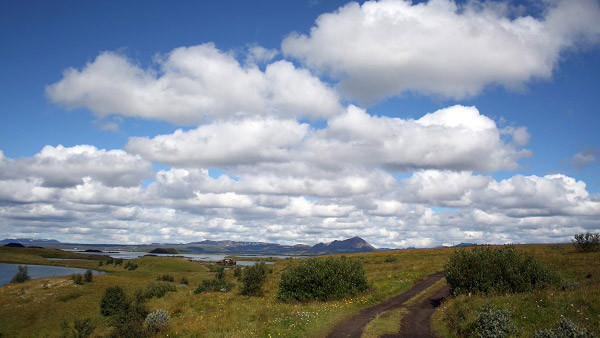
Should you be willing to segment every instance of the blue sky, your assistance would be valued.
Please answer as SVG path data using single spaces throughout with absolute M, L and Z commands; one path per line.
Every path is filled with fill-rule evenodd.
M 600 50 L 596 0 L 572 2 L 483 2 L 478 10 L 459 3 L 456 11 L 443 9 L 442 14 L 470 20 L 465 13 L 473 10 L 473 18 L 491 13 L 494 20 L 519 18 L 532 13 L 544 25 L 537 40 L 553 35 L 560 43 L 523 42 L 522 49 L 506 55 L 506 70 L 493 60 L 495 52 L 465 47 L 465 56 L 475 53 L 472 75 L 469 65 L 453 65 L 452 50 L 437 50 L 434 62 L 426 64 L 433 54 L 419 55 L 422 50 L 407 51 L 415 60 L 403 65 L 386 55 L 381 59 L 390 61 L 390 74 L 400 74 L 387 85 L 381 80 L 381 94 L 372 94 L 366 84 L 387 73 L 375 54 L 372 66 L 351 57 L 354 50 L 349 49 L 345 60 L 332 45 L 330 52 L 310 30 L 339 35 L 339 40 L 359 44 L 341 28 L 358 15 L 367 13 L 367 6 L 343 7 L 346 1 L 224 1 L 209 3 L 182 1 L 175 5 L 159 1 L 129 2 L 31 1 L 5 2 L 0 5 L 0 72 L 0 151 L 20 169 L 10 168 L 5 172 L 33 170 L 33 158 L 45 147 L 90 145 L 99 150 L 123 150 L 145 163 L 122 188 L 140 187 L 148 200 L 141 204 L 86 201 L 84 207 L 99 209 L 85 212 L 60 197 L 62 192 L 53 190 L 43 199 L 6 200 L 1 205 L 8 205 L 0 216 L 0 236 L 24 235 L 93 240 L 92 234 L 114 226 L 128 233 L 126 218 L 117 226 L 110 221 L 126 207 L 132 213 L 172 213 L 178 221 L 190 222 L 188 231 L 172 226 L 173 218 L 145 221 L 157 229 L 154 235 L 104 237 L 106 241 L 182 240 L 196 237 L 244 237 L 251 229 L 269 224 L 282 234 L 278 236 L 257 235 L 255 239 L 285 242 L 310 242 L 359 233 L 367 223 L 369 241 L 386 246 L 410 246 L 447 244 L 442 237 L 425 239 L 424 216 L 417 220 L 400 213 L 378 213 L 363 207 L 364 200 L 394 201 L 426 215 L 429 208 L 442 217 L 447 210 L 462 212 L 464 224 L 471 222 L 476 211 L 527 224 L 526 211 L 474 201 L 437 200 L 433 197 L 407 198 L 401 181 L 425 170 L 437 170 L 455 175 L 464 171 L 499 182 L 519 175 L 541 177 L 560 174 L 586 184 L 586 196 L 572 197 L 586 202 L 585 212 L 557 211 L 550 197 L 536 205 L 532 214 L 554 215 L 544 224 L 528 220 L 553 231 L 572 221 L 571 231 L 599 229 L 598 201 L 600 192 L 597 93 L 600 86 Z M 239 191 L 222 185 L 220 189 L 196 186 L 181 195 L 207 194 L 253 200 L 245 210 L 208 203 L 196 210 L 192 200 L 181 204 L 148 196 L 159 172 L 174 174 L 176 170 L 209 170 L 211 179 L 221 177 L 240 182 L 266 174 L 278 183 L 290 177 L 314 187 L 311 174 L 295 174 L 280 168 L 282 150 L 292 167 L 318 165 L 290 139 L 274 153 L 250 155 L 243 161 L 213 157 L 197 159 L 168 158 L 140 146 L 156 147 L 156 135 L 170 135 L 178 129 L 208 133 L 221 140 L 216 149 L 230 149 L 219 120 L 239 126 L 238 112 L 246 109 L 242 102 L 229 109 L 231 98 L 212 91 L 208 97 L 215 105 L 182 112 L 183 120 L 173 120 L 171 111 L 124 111 L 122 102 L 110 103 L 109 113 L 85 98 L 103 94 L 93 84 L 78 97 L 70 96 L 77 88 L 67 86 L 50 94 L 47 87 L 68 81 L 64 71 L 73 67 L 81 76 L 87 64 L 96 64 L 104 51 L 115 55 L 111 62 L 123 61 L 155 79 L 167 73 L 165 60 L 178 48 L 210 44 L 205 51 L 232 55 L 244 69 L 252 45 L 276 53 L 274 57 L 259 61 L 254 66 L 261 72 L 279 61 L 293 66 L 293 71 L 313 78 L 320 96 L 306 99 L 330 103 L 333 109 L 300 107 L 300 113 L 283 111 L 292 103 L 268 102 L 253 108 L 279 112 L 270 117 L 308 123 L 309 134 L 328 133 L 327 124 L 353 104 L 370 116 L 385 116 L 405 121 L 455 105 L 476 107 L 480 115 L 496 123 L 495 130 L 502 132 L 500 148 L 531 153 L 503 160 L 510 164 L 494 165 L 463 158 L 429 162 L 399 158 L 357 164 L 352 157 L 346 165 L 318 177 L 334 185 L 348 173 L 347 182 L 373 168 L 396 179 L 398 185 L 383 194 L 363 191 L 351 197 L 343 193 L 324 194 L 281 190 L 271 194 L 266 190 Z M 461 226 L 437 221 L 435 227 L 474 235 L 471 241 L 500 241 L 522 237 L 520 230 L 494 230 L 495 225 Z M 0 177 L 12 185 L 0 186 L 7 196 L 16 182 L 40 180 L 43 189 L 72 189 L 80 186 L 82 177 L 98 178 L 82 171 L 71 185 L 52 185 L 45 173 Z M 398 41 L 375 32 L 367 39 L 374 54 L 385 44 L 411 45 L 411 33 L 398 34 Z M 438 86 L 439 82 L 453 81 L 443 68 L 435 74 L 409 69 L 425 63 L 428 68 L 444 67 L 437 61 L 447 59 L 447 70 L 466 90 L 454 93 L 451 85 Z M 508 34 L 490 29 L 481 32 L 501 50 L 519 45 L 515 42 L 505 45 Z M 270 205 L 255 200 L 284 196 L 291 199 L 268 216 L 260 214 Z M 590 14 L 567 29 L 561 25 L 578 5 Z M 49 216 L 35 213 L 46 207 L 68 216 L 62 221 L 47 221 Z M 432 11 L 425 12 L 417 24 L 436 22 L 429 13 L 440 9 L 429 2 L 421 3 Z M 565 240 L 566 234 L 553 236 L 530 233 L 528 239 L 543 241 Z M 311 211 L 279 212 L 306 201 Z M 418 80 L 432 78 L 430 83 L 396 85 L 413 76 Z M 332 18 L 330 26 L 315 24 L 318 17 L 326 13 Z M 517 145 L 515 129 L 524 128 L 527 140 Z M 337 151 L 328 138 L 310 141 Z M 519 53 L 532 61 L 520 69 Z M 336 232 L 335 224 L 358 224 Z M 549 11 L 561 19 L 552 27 Z M 279 89 L 266 77 L 272 95 Z M 372 7 L 382 11 L 384 3 L 371 2 Z M 574 160 L 578 154 L 587 153 L 584 162 Z M 304 36 L 305 40 L 293 38 L 292 31 Z M 487 151 L 475 149 L 472 156 L 479 156 Z M 220 224 L 210 227 L 202 226 L 211 220 Z M 295 132 L 305 133 L 304 127 L 293 126 Z M 102 187 L 119 187 L 101 180 Z M 419 5 L 405 3 L 410 12 Z M 468 40 L 457 36 L 457 46 Z M 437 1 L 441 8 L 453 2 Z M 319 215 L 320 207 L 331 211 Z M 202 146 L 190 153 L 204 152 Z M 144 172 L 148 162 L 152 172 Z M 539 193 L 548 189 L 537 185 Z M 373 74 L 364 71 L 373 67 Z

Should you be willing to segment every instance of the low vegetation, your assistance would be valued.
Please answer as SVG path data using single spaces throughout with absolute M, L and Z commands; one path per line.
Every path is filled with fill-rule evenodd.
M 444 268 L 456 250 L 451 248 L 437 248 L 349 254 L 344 259 L 361 264 L 369 287 L 368 292 L 324 300 L 308 298 L 303 301 L 278 298 L 282 278 L 307 259 L 284 259 L 274 264 L 264 266 L 256 276 L 263 276 L 259 296 L 248 297 L 241 294 L 245 286 L 244 278 L 250 268 L 238 269 L 241 279 L 235 278 L 236 268 L 219 270 L 178 257 L 147 257 L 104 264 L 109 260 L 51 261 L 67 265 L 88 268 L 98 268 L 98 262 L 103 261 L 101 269 L 111 273 L 93 276 L 93 282 L 75 286 L 67 276 L 36 279 L 0 287 L 0 334 L 7 337 L 62 336 L 61 323 L 65 321 L 70 328 L 67 337 L 75 337 L 76 320 L 90 319 L 89 326 L 79 325 L 81 332 L 92 330 L 91 337 L 128 337 L 155 336 L 167 337 L 323 337 L 338 323 L 367 307 L 377 304 L 408 289 L 417 281 Z M 522 292 L 484 292 L 458 293 L 441 305 L 434 318 L 435 326 L 444 337 L 463 337 L 480 329 L 484 323 L 494 323 L 498 317 L 485 319 L 482 313 L 486 311 L 506 311 L 515 328 L 510 337 L 532 337 L 536 334 L 559 335 L 569 328 L 596 333 L 600 330 L 600 252 L 577 252 L 571 244 L 517 245 L 513 249 L 534 258 L 564 280 L 576 282 L 579 287 L 574 288 L 551 284 Z M 0 259 L 24 263 L 34 261 L 44 264 L 46 260 L 30 250 L 48 255 L 52 250 L 0 247 Z M 397 331 L 398 318 L 404 315 L 404 311 L 390 311 L 382 315 L 367 328 L 372 337 Z M 205 280 L 221 280 L 229 285 L 225 292 L 193 292 Z M 161 296 L 146 297 L 144 291 L 153 283 L 169 285 L 169 290 Z M 171 275 L 174 282 L 158 281 L 156 276 Z M 136 263 L 138 268 L 131 271 L 123 268 L 129 263 Z M 317 258 L 341 260 L 340 254 Z M 165 317 L 168 324 L 164 326 L 149 323 L 163 323 Z M 5 255 L 1 250 L 18 250 Z M 150 315 L 158 310 L 163 310 L 164 314 Z M 188 279 L 189 285 L 175 282 Z
M 30 279 L 30 277 L 28 273 L 28 267 L 26 266 L 19 265 L 18 267 L 18 271 L 15 275 L 11 280 L 10 282 L 13 283 L 22 283 Z
M 361 261 L 342 256 L 338 258 L 329 257 L 325 258 L 313 258 L 302 260 L 290 267 L 283 273 L 279 287 L 278 298 L 282 300 L 297 300 L 301 301 L 313 299 L 322 300 L 338 299 L 356 295 L 361 292 L 367 290 L 369 286 L 362 263 Z
M 586 233 L 576 234 L 572 242 L 576 250 L 580 252 L 595 252 L 600 251 L 600 233 L 592 233 L 588 232 Z
M 149 299 L 154 297 L 159 298 L 163 297 L 167 292 L 173 292 L 177 290 L 174 285 L 169 283 L 161 282 L 152 282 L 145 286 L 143 290 L 143 297 Z
M 148 314 L 144 321 L 144 325 L 146 329 L 149 333 L 155 333 L 163 331 L 167 328 L 169 324 L 170 318 L 168 314 L 165 310 L 159 309 Z
M 556 273 L 545 264 L 531 255 L 517 250 L 514 246 L 493 247 L 489 246 L 477 246 L 470 250 L 464 249 L 457 249 L 446 265 L 446 279 L 451 288 L 452 294 L 477 293 L 487 293 L 491 292 L 504 293 L 524 292 L 552 285 L 559 285 L 564 282 Z
M 264 262 L 260 262 L 246 268 L 245 267 L 242 279 L 242 283 L 241 294 L 251 296 L 263 296 L 263 285 L 265 284 L 267 277 L 267 272 L 268 270 Z
M 433 322 L 440 336 L 449 337 L 461 337 L 476 336 L 481 332 L 497 332 L 480 336 L 513 337 L 591 337 L 581 332 L 600 332 L 600 275 L 600 252 L 585 253 L 576 251 L 569 244 L 557 244 L 553 245 L 523 245 L 511 247 L 479 247 L 459 251 L 451 256 L 446 267 L 457 268 L 454 273 L 463 272 L 468 276 L 455 280 L 455 296 L 449 298 L 434 314 Z M 468 282 L 469 279 L 477 282 Z

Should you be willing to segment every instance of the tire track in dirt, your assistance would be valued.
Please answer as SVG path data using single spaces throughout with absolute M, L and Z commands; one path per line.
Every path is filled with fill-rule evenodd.
M 398 295 L 393 297 L 386 301 L 371 307 L 362 310 L 357 314 L 336 325 L 327 336 L 329 338 L 360 338 L 366 325 L 380 313 L 402 307 L 404 303 L 428 288 L 440 280 L 444 275 L 445 271 L 439 271 L 419 281 L 412 287 L 408 290 Z M 431 330 L 429 323 L 428 326 Z

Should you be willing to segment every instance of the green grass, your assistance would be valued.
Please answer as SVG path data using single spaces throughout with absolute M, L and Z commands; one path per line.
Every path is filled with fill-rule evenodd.
M 95 334 L 100 337 L 110 331 L 108 320 L 99 314 L 99 303 L 107 286 L 120 285 L 130 294 L 155 280 L 158 275 L 168 274 L 174 277 L 176 284 L 184 275 L 189 281 L 189 286 L 178 286 L 176 292 L 169 292 L 164 297 L 151 299 L 148 303 L 149 310 L 166 309 L 172 318 L 169 329 L 158 336 L 165 337 L 323 337 L 336 324 L 366 307 L 374 305 L 410 288 L 415 281 L 442 269 L 454 249 L 439 248 L 435 249 L 403 250 L 351 254 L 345 255 L 363 261 L 371 289 L 355 297 L 325 302 L 280 302 L 276 298 L 280 276 L 291 261 L 284 259 L 269 266 L 274 272 L 267 274 L 264 297 L 243 296 L 239 294 L 241 283 L 234 278 L 232 269 L 226 271 L 226 279 L 235 285 L 230 292 L 211 292 L 194 294 L 193 290 L 204 279 L 216 276 L 205 266 L 183 258 L 167 257 L 143 257 L 132 261 L 140 266 L 134 271 L 125 270 L 122 266 L 104 265 L 100 268 L 111 273 L 94 276 L 93 282 L 75 286 L 68 276 L 32 280 L 18 285 L 7 285 L 0 287 L 0 333 L 8 337 L 53 337 L 59 334 L 61 321 L 90 317 L 97 328 Z M 455 328 L 474 320 L 478 308 L 486 304 L 512 310 L 523 337 L 540 327 L 551 328 L 562 315 L 597 332 L 600 328 L 600 253 L 575 253 L 571 245 L 527 245 L 516 247 L 531 253 L 554 266 L 562 276 L 580 282 L 581 288 L 572 291 L 546 290 L 514 295 L 480 296 L 468 295 L 460 296 L 445 303 L 436 314 L 434 319 L 440 333 L 446 336 L 459 336 Z M 0 262 L 64 265 L 84 267 L 97 267 L 97 261 L 45 261 L 43 255 L 62 254 L 15 248 L 0 248 Z M 387 325 L 385 316 L 381 316 L 382 323 L 375 322 L 371 327 L 376 331 Z M 584 277 L 591 272 L 592 278 Z
M 408 313 L 408 310 L 404 307 L 397 309 L 383 312 L 370 322 L 366 326 L 361 337 L 362 338 L 377 338 L 385 334 L 394 334 L 400 331 L 401 325 L 402 317 Z
M 0 288 L 0 331 L 7 336 L 33 337 L 59 334 L 62 320 L 90 317 L 98 332 L 107 332 L 108 321 L 99 314 L 99 303 L 105 288 L 114 285 L 122 285 L 129 294 L 155 280 L 157 276 L 168 273 L 178 281 L 185 276 L 190 280 L 189 286 L 179 286 L 176 292 L 169 292 L 163 298 L 149 300 L 149 310 L 166 309 L 171 316 L 171 327 L 164 335 L 183 337 L 239 337 L 254 336 L 319 337 L 327 333 L 333 325 L 367 306 L 373 305 L 409 288 L 415 281 L 441 269 L 451 251 L 447 249 L 426 249 L 422 250 L 396 250 L 385 252 L 351 254 L 347 255 L 363 262 L 372 289 L 356 297 L 328 302 L 292 302 L 286 303 L 276 300 L 279 277 L 291 260 L 283 260 L 269 266 L 274 272 L 267 274 L 264 297 L 249 297 L 239 295 L 241 283 L 234 278 L 232 269 L 225 272 L 227 280 L 235 283 L 234 289 L 227 293 L 215 292 L 192 294 L 195 288 L 204 278 L 213 278 L 215 274 L 202 265 L 183 258 L 161 257 L 147 257 L 131 260 L 140 267 L 133 271 L 126 271 L 123 266 L 103 265 L 102 269 L 112 273 L 94 276 L 94 282 L 76 286 L 68 277 L 57 277 L 34 280 L 18 285 L 7 285 Z M 43 257 L 34 255 L 29 252 L 0 252 L 0 262 L 7 256 L 13 262 L 33 261 L 45 264 Z M 386 261 L 391 255 L 396 261 Z M 77 261 L 83 265 L 91 262 Z M 59 261 L 71 263 L 76 261 Z
M 579 284 L 578 288 L 564 291 L 554 287 L 523 293 L 497 295 L 463 295 L 450 299 L 434 314 L 434 325 L 442 337 L 459 337 L 464 335 L 468 328 L 475 320 L 481 308 L 486 305 L 493 308 L 510 310 L 518 331 L 516 337 L 531 337 L 535 330 L 551 328 L 562 318 L 568 318 L 575 323 L 596 333 L 600 333 L 600 253 L 579 253 L 575 252 L 572 245 L 526 245 L 518 246 L 519 250 L 527 251 L 548 264 L 562 276 Z M 589 273 L 592 278 L 587 278 Z

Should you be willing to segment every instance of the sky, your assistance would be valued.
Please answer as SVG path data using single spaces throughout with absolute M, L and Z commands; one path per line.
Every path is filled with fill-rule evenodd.
M 596 0 L 453 1 L 447 0 L 412 1 L 392 0 L 357 2 L 304 0 L 288 1 L 102 1 L 30 1 L 0 2 L 0 238 L 51 238 L 66 242 L 105 243 L 173 243 L 222 239 L 309 244 L 359 236 L 378 247 L 397 248 L 479 243 L 547 243 L 568 241 L 575 233 L 600 231 L 600 120 L 597 99 L 600 86 L 600 2 Z

